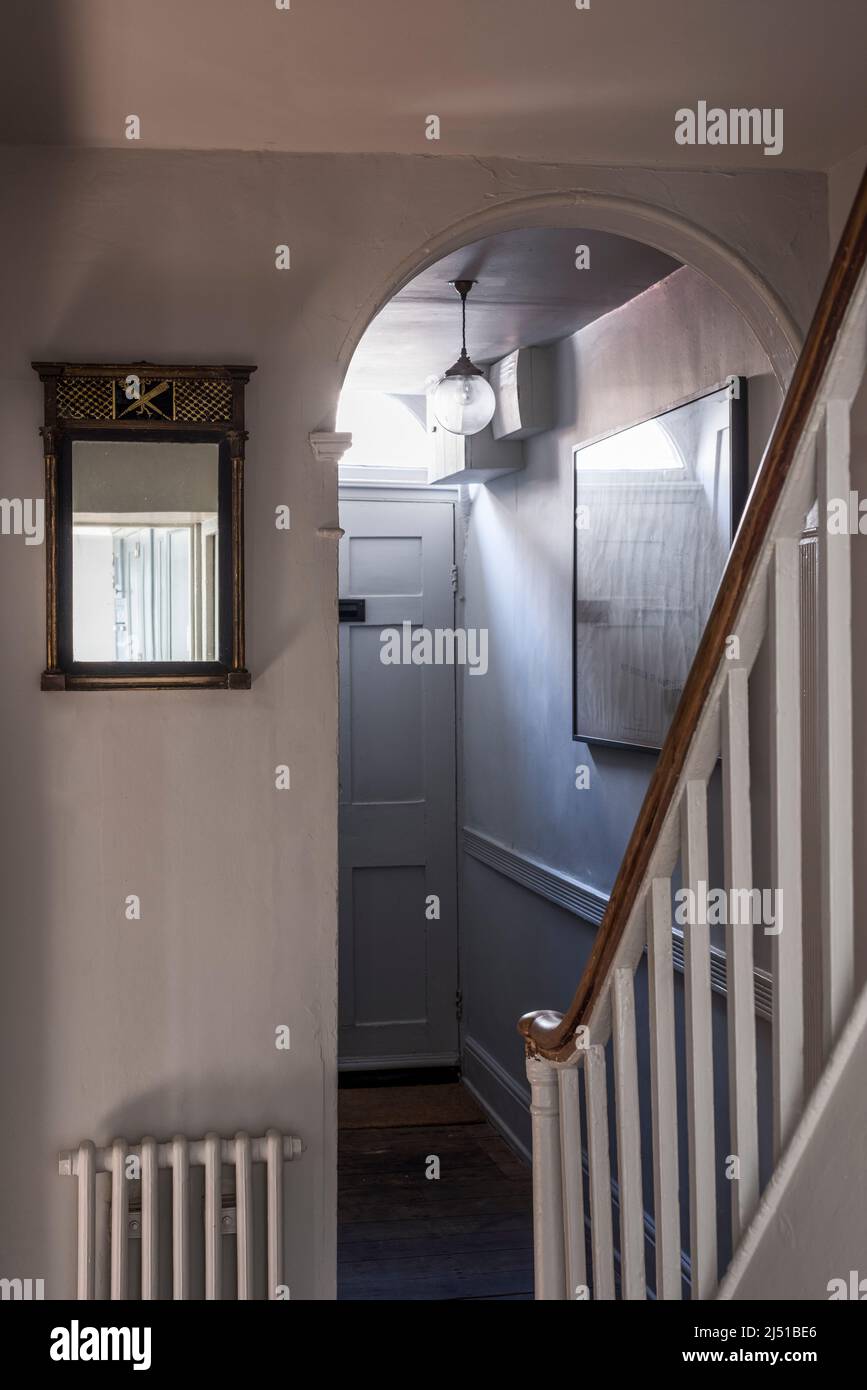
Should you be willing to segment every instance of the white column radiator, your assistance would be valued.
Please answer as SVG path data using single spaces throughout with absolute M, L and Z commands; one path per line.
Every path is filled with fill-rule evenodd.
M 254 1269 L 259 1256 L 267 1267 L 266 1298 L 274 1300 L 289 1297 L 284 1280 L 283 1165 L 302 1153 L 302 1140 L 269 1130 L 264 1137 L 252 1138 L 242 1131 L 227 1139 L 212 1133 L 197 1141 L 181 1135 L 162 1143 L 148 1137 L 133 1145 L 118 1137 L 110 1146 L 97 1149 L 90 1140 L 59 1156 L 59 1174 L 78 1178 L 77 1297 L 81 1300 L 95 1299 L 99 1266 L 97 1238 L 97 1174 L 110 1174 L 110 1201 L 107 1284 L 112 1301 L 130 1299 L 130 1247 L 140 1241 L 140 1298 L 151 1301 L 160 1297 L 160 1170 L 171 1170 L 171 1217 L 170 1258 L 172 1298 L 179 1300 L 192 1299 L 193 1276 L 203 1266 L 205 1299 L 223 1298 L 223 1237 L 235 1237 L 235 1289 L 238 1300 L 254 1299 Z M 192 1218 L 192 1170 L 202 1169 L 202 1223 L 196 1241 Z M 265 1164 L 264 1207 L 260 1221 L 254 1218 L 254 1166 Z M 234 1173 L 234 1187 L 224 1185 L 223 1165 Z

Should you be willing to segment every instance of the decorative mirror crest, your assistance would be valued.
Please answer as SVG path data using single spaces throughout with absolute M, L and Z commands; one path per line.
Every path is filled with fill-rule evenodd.
M 250 675 L 245 665 L 243 519 L 245 388 L 254 366 L 164 366 L 148 363 L 101 365 L 34 362 L 45 394 L 44 446 L 46 534 L 46 668 L 42 676 L 42 689 L 193 688 L 250 688 Z

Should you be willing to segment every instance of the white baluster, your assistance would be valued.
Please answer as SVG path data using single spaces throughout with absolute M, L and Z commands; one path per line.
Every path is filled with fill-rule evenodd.
M 641 1162 L 641 1137 L 637 1064 L 637 1049 L 633 973 L 629 968 L 616 968 L 613 980 L 612 1007 L 620 1221 L 621 1292 L 623 1300 L 645 1300 L 646 1294 L 644 1243 L 644 1217 Z
M 849 526 L 840 534 L 829 534 L 829 502 L 843 501 L 848 517 L 850 482 L 850 422 L 848 401 L 828 401 L 817 453 L 819 575 L 818 624 L 819 651 L 818 659 L 820 798 L 822 869 L 820 897 L 824 954 L 823 969 L 823 1029 L 826 1057 L 851 1009 L 854 973 L 853 820 L 853 686 L 851 643 L 852 625 Z
M 587 1048 L 584 1063 L 586 1086 L 589 1167 L 593 1301 L 609 1301 L 615 1298 L 612 1216 L 611 1174 L 609 1144 L 605 1050 L 600 1046 L 594 1045 Z
M 691 912 L 684 926 L 685 1040 L 686 1082 L 688 1116 L 691 1273 L 691 1298 L 701 1301 L 710 1298 L 717 1283 L 716 1178 L 711 992 L 710 985 L 710 929 L 706 921 L 693 920 L 698 914 Z M 682 886 L 692 891 L 694 904 L 708 888 L 709 877 L 706 784 L 702 781 L 689 781 L 685 787 L 681 811 L 682 851 Z
M 804 1096 L 804 1035 L 801 820 L 800 601 L 797 540 L 782 539 L 775 542 L 769 585 L 770 616 L 769 633 L 772 696 L 770 765 L 771 855 L 772 885 L 778 892 L 775 923 L 771 924 L 773 952 L 773 1082 L 774 1154 L 778 1159 L 800 1115 Z
M 682 1297 L 680 1221 L 678 1194 L 678 1148 L 672 942 L 671 885 L 669 878 L 652 879 L 648 903 L 648 957 L 652 1122 L 653 1137 L 656 1280 L 656 1298 L 675 1300 Z
M 579 1096 L 579 1066 L 569 1066 L 558 1071 L 560 1115 L 559 1119 L 563 1196 L 567 1295 L 572 1300 L 587 1287 L 582 1151 Z
M 759 1191 L 755 1013 L 752 928 L 735 926 L 730 920 L 726 928 L 726 964 L 730 1132 L 731 1157 L 737 1158 L 738 1174 L 731 1183 L 733 1244 L 735 1248 L 756 1206 Z M 732 890 L 752 891 L 751 797 L 750 788 L 748 673 L 742 666 L 732 665 L 724 685 L 721 715 L 725 880 L 731 902 Z

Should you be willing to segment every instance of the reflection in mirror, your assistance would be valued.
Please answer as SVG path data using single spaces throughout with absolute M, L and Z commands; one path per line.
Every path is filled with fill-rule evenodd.
M 72 576 L 73 660 L 87 662 L 217 661 L 219 657 L 218 443 L 75 440 L 72 445 Z

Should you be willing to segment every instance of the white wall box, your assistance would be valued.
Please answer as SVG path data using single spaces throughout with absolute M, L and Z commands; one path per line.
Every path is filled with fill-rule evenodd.
M 551 349 L 542 347 L 528 347 L 516 349 L 491 367 L 489 377 L 496 399 L 495 411 L 492 422 L 493 439 L 523 439 L 553 427 L 553 366 Z

